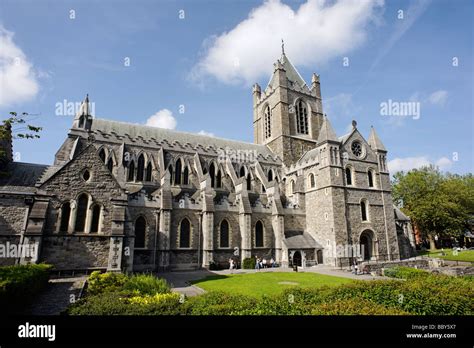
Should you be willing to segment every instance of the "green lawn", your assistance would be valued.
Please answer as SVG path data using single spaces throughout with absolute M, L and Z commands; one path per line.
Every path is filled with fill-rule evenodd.
M 422 251 L 418 252 L 418 255 L 424 255 L 426 256 L 439 258 L 447 260 L 457 261 L 461 261 L 474 262 L 474 250 L 469 250 L 461 251 L 456 255 L 453 254 L 453 250 L 451 249 L 444 249 L 445 256 L 441 256 L 442 250 L 440 249 L 436 250 L 432 250 Z
M 192 282 L 197 286 L 207 291 L 222 291 L 237 294 L 241 294 L 255 297 L 259 297 L 263 295 L 271 295 L 278 294 L 285 289 L 293 286 L 297 286 L 307 288 L 314 288 L 324 286 L 322 285 L 334 286 L 351 282 L 351 279 L 312 273 L 261 272 L 255 273 L 211 276 Z

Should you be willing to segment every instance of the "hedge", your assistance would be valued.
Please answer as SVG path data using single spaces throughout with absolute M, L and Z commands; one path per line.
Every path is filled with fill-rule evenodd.
M 0 267 L 0 306 L 8 312 L 15 313 L 21 312 L 26 304 L 31 301 L 34 297 L 45 288 L 48 283 L 50 270 L 52 269 L 52 265 L 42 264 L 31 264 L 29 265 L 22 265 L 6 266 Z
M 421 276 L 421 277 L 428 276 L 429 272 L 419 269 L 407 267 L 395 266 L 397 267 L 393 267 L 384 269 L 384 276 L 395 278 L 406 279 L 408 279 Z
M 87 291 L 88 295 L 95 295 L 107 292 L 115 292 L 117 291 L 125 293 L 131 293 L 137 295 L 153 295 L 158 293 L 162 294 L 171 292 L 171 289 L 168 283 L 163 279 L 158 278 L 152 275 L 144 274 L 140 274 L 128 276 L 121 273 L 112 272 L 102 273 L 99 271 L 93 271 L 88 280 L 88 286 Z
M 71 315 L 172 315 L 179 314 L 180 306 L 180 295 L 175 293 L 159 294 L 154 295 L 136 296 L 119 292 L 106 292 L 97 295 L 89 296 L 78 301 L 68 308 L 67 313 Z
M 418 315 L 474 315 L 474 281 L 467 277 L 455 277 L 444 275 L 434 275 L 426 272 L 415 274 L 409 273 L 406 280 L 357 281 L 336 287 L 323 287 L 315 289 L 294 287 L 286 289 L 279 295 L 256 298 L 222 292 L 211 292 L 186 299 L 175 293 L 156 293 L 152 295 L 138 292 L 123 291 L 123 287 L 117 291 L 110 291 L 87 297 L 79 301 L 70 308 L 69 314 L 120 315 L 283 315 L 401 315 L 405 314 Z

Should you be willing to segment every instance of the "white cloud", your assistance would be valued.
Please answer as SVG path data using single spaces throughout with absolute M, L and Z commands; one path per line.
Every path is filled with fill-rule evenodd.
M 391 174 L 401 171 L 408 171 L 412 169 L 420 168 L 424 166 L 428 166 L 434 162 L 429 160 L 427 156 L 420 156 L 417 157 L 396 158 L 388 162 L 388 167 Z M 442 157 L 435 161 L 434 164 L 441 170 L 448 170 L 452 165 L 452 161 L 446 157 Z
M 14 33 L 7 30 L 0 24 L 0 87 L 1 91 L 0 96 L 0 106 L 7 106 L 32 99 L 38 94 L 39 87 L 32 64 L 28 60 L 24 53 L 13 41 Z
M 170 129 L 175 129 L 177 125 L 177 121 L 170 110 L 166 109 L 162 109 L 153 115 L 148 118 L 146 122 L 146 126 L 156 127 Z
M 428 98 L 428 100 L 431 104 L 443 106 L 446 102 L 448 96 L 448 92 L 444 90 L 439 90 L 437 91 L 432 93 Z
M 202 130 L 198 132 L 198 134 L 211 137 L 215 137 L 215 134 L 213 133 Z
M 278 0 L 269 0 L 251 11 L 248 17 L 229 31 L 205 40 L 203 57 L 193 69 L 190 76 L 195 82 L 201 82 L 205 77 L 212 76 L 223 82 L 232 84 L 241 83 L 251 84 L 256 81 L 259 77 L 268 75 L 275 61 L 280 55 L 280 39 L 285 39 L 285 51 L 294 65 L 315 66 L 334 57 L 340 57 L 362 44 L 366 38 L 367 24 L 376 22 L 376 14 L 383 5 L 383 0 L 361 1 L 339 0 L 331 1 L 309 0 L 296 10 Z
M 446 157 L 442 157 L 436 161 L 435 165 L 439 167 L 441 171 L 442 170 L 447 170 L 451 168 L 453 163 L 451 160 Z

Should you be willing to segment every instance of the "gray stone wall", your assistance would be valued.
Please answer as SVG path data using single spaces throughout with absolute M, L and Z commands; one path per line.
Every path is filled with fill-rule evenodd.
M 53 264 L 55 269 L 62 270 L 82 269 L 93 268 L 107 268 L 109 253 L 110 238 L 105 236 L 87 236 L 83 237 L 73 236 L 44 236 L 42 243 L 42 249 L 40 257 L 41 262 Z
M 26 214 L 29 208 L 25 205 L 24 201 L 24 197 L 18 196 L 2 196 L 0 199 L 0 235 L 20 234 L 25 224 Z
M 94 147 L 92 146 L 87 149 L 73 161 L 67 165 L 57 174 L 39 188 L 45 193 L 56 197 L 51 201 L 45 228 L 45 234 L 52 234 L 56 232 L 58 222 L 56 213 L 60 208 L 61 204 L 76 199 L 81 193 L 85 192 L 91 195 L 94 201 L 100 204 L 104 207 L 103 212 L 103 222 L 101 232 L 106 235 L 111 233 L 113 207 L 110 200 L 111 197 L 119 197 L 123 191 L 98 156 Z M 87 182 L 83 179 L 82 174 L 86 169 L 90 171 L 91 177 Z

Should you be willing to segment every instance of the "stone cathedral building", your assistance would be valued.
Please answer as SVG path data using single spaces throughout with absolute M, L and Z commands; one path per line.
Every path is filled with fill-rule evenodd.
M 308 86 L 283 52 L 275 64 L 270 81 L 264 90 L 256 83 L 253 88 L 253 116 L 254 144 L 97 118 L 91 115 L 88 97 L 84 100 L 71 128 L 52 165 L 39 165 L 12 161 L 12 139 L 2 141 L 7 153 L 1 164 L 5 174 L 0 180 L 0 245 L 35 245 L 38 251 L 33 257 L 21 256 L 0 259 L 0 263 L 48 262 L 60 270 L 104 269 L 128 271 L 150 269 L 193 269 L 201 267 L 226 266 L 230 257 L 239 262 L 248 257 L 272 258 L 282 265 L 347 265 L 354 260 L 397 260 L 411 255 L 414 243 L 409 220 L 392 203 L 386 149 L 372 127 L 368 139 L 358 131 L 356 121 L 348 134 L 338 137 L 323 112 L 319 75 L 314 74 Z

